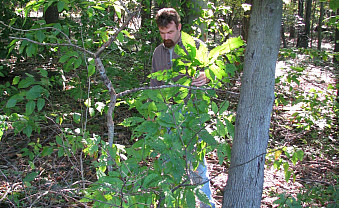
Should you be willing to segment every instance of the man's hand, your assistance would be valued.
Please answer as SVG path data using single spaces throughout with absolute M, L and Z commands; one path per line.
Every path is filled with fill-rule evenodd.
M 205 72 L 200 72 L 198 77 L 197 78 L 193 78 L 192 81 L 192 83 L 190 83 L 194 86 L 195 86 L 199 87 L 202 86 L 206 84 L 208 79 L 207 78 L 205 74 Z

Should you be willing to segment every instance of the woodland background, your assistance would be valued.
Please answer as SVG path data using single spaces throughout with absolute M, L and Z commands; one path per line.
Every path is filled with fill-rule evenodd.
M 225 64 L 224 72 L 215 71 L 214 76 L 220 80 L 216 85 L 220 89 L 215 91 L 212 98 L 206 98 L 206 109 L 205 115 L 216 114 L 205 121 L 215 130 L 211 133 L 213 140 L 206 141 L 208 148 L 199 147 L 195 156 L 205 152 L 211 177 L 212 191 L 218 207 L 222 206 L 229 168 L 236 113 L 238 103 L 250 22 L 252 1 L 214 1 L 190 0 L 186 1 L 126 0 L 91 1 L 79 0 L 14 0 L 1 2 L 0 45 L 0 206 L 11 207 L 194 207 L 196 197 L 204 202 L 194 185 L 187 186 L 174 174 L 188 165 L 181 157 L 182 147 L 154 145 L 144 146 L 139 142 L 154 135 L 165 136 L 164 132 L 152 132 L 159 127 L 145 121 L 145 115 L 152 114 L 155 107 L 146 102 L 149 96 L 158 97 L 150 90 L 125 91 L 136 88 L 148 88 L 151 68 L 152 52 L 161 41 L 153 16 L 160 7 L 175 7 L 182 17 L 183 31 L 206 42 L 210 51 L 230 40 L 236 40 L 234 48 L 219 56 L 217 62 Z M 304 0 L 283 1 L 280 50 L 276 61 L 275 94 L 265 166 L 265 180 L 260 207 L 337 207 L 339 201 L 338 170 L 338 72 L 339 46 L 338 1 Z M 140 153 L 140 149 L 162 153 L 163 148 L 178 148 L 178 153 L 172 156 L 179 161 L 176 167 L 168 170 L 168 184 L 162 183 L 164 172 L 157 172 L 159 155 Z M 100 69 L 96 59 L 92 58 L 95 53 L 100 54 L 104 69 Z M 162 127 L 173 127 L 165 118 L 157 123 Z M 117 96 L 113 104 L 109 80 Z M 169 98 L 179 92 L 174 90 L 166 92 Z M 106 120 L 114 120 L 113 131 Z M 181 120 L 179 115 L 173 122 Z

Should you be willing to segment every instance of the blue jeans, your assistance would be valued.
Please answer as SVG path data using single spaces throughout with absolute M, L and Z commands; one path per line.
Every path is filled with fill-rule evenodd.
M 203 162 L 205 164 L 199 164 L 197 170 L 194 172 L 199 176 L 193 176 L 198 178 L 199 179 L 194 179 L 192 180 L 196 183 L 204 183 L 201 189 L 200 190 L 207 196 L 209 200 L 211 205 L 204 205 L 204 207 L 208 207 L 215 208 L 214 200 L 213 200 L 211 191 L 210 186 L 209 175 L 208 173 L 206 160 L 204 157 Z M 203 207 L 202 205 L 201 207 Z

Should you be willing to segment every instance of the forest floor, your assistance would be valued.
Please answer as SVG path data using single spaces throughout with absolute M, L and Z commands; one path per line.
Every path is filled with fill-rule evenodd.
M 267 155 L 267 163 L 265 171 L 265 180 L 262 201 L 262 207 L 279 207 L 274 202 L 280 194 L 285 194 L 286 200 L 293 197 L 299 199 L 307 197 L 312 198 L 311 204 L 305 204 L 305 206 L 320 207 L 335 203 L 329 194 L 322 195 L 328 187 L 335 187 L 334 191 L 338 200 L 339 193 L 338 186 L 339 167 L 338 154 L 338 127 L 326 127 L 327 120 L 338 119 L 333 117 L 327 118 L 314 116 L 320 109 L 320 114 L 330 114 L 325 106 L 330 106 L 332 101 L 326 96 L 337 92 L 329 86 L 335 86 L 338 77 L 335 73 L 335 68 L 325 62 L 314 64 L 314 60 L 302 55 L 292 59 L 281 58 L 277 63 L 276 76 L 281 81 L 276 84 L 277 99 L 279 94 L 284 95 L 286 103 L 282 106 L 279 102 L 273 110 L 268 152 L 274 152 Z M 28 138 L 21 134 L 14 135 L 11 128 L 5 133 L 0 142 L 0 207 L 21 207 L 16 204 L 34 207 L 87 207 L 79 201 L 80 196 L 76 196 L 76 192 L 72 187 L 76 184 L 81 184 L 85 186 L 96 179 L 95 169 L 91 168 L 89 157 L 84 157 L 83 153 L 74 154 L 68 157 L 58 157 L 55 153 L 48 157 L 33 157 L 33 163 L 27 161 L 27 156 L 22 152 L 22 148 L 38 149 L 40 148 L 31 144 L 38 142 L 42 145 L 53 142 L 60 131 L 59 127 L 46 116 L 49 124 L 44 126 L 40 133 Z M 218 208 L 222 206 L 223 190 L 227 180 L 227 163 L 220 165 L 215 151 L 207 156 L 208 168 L 210 172 L 213 198 L 214 196 Z M 280 151 L 277 147 L 284 147 L 302 150 L 305 158 L 294 165 L 286 156 L 282 162 L 287 161 L 290 169 L 295 175 L 295 180 L 291 179 L 287 181 L 285 177 L 286 170 L 282 167 L 278 169 L 274 168 L 272 164 L 276 153 Z M 22 186 L 25 175 L 27 179 L 27 169 L 39 169 L 39 176 L 34 182 L 33 187 Z M 116 112 L 118 120 L 130 113 L 127 108 L 123 108 Z M 122 140 L 128 140 L 130 133 L 118 130 L 118 137 Z M 314 97 L 315 93 L 320 104 L 306 108 L 311 104 L 307 101 Z M 98 131 L 104 130 L 104 117 L 94 122 L 99 122 Z M 291 66 L 305 66 L 301 72 L 295 71 L 291 73 Z M 60 96 L 58 102 L 68 104 L 68 100 L 61 95 L 55 94 L 56 97 Z M 298 96 L 303 96 L 306 102 L 299 102 L 292 104 Z M 64 124 L 69 127 L 73 129 L 73 124 Z M 302 128 L 297 125 L 301 123 L 305 126 Z M 60 188 L 59 183 L 67 184 Z M 290 76 L 291 74 L 295 75 L 297 80 Z M 306 117 L 309 113 L 313 116 Z

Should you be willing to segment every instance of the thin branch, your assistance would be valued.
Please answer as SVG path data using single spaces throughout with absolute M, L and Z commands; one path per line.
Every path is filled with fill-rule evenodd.
M 70 44 L 71 44 L 71 39 L 61 30 L 57 28 L 51 27 L 44 27 L 31 29 L 25 30 L 27 29 L 22 29 L 16 28 L 6 24 L 2 21 L 0 21 L 0 23 L 11 29 L 22 32 L 26 32 L 35 31 L 48 29 L 55 30 L 59 32 L 64 36 L 65 36 Z
M 151 90 L 167 88 L 178 87 L 186 88 L 192 90 L 203 90 L 201 91 L 214 90 L 224 92 L 233 95 L 237 96 L 240 94 L 238 93 L 232 92 L 209 87 L 195 87 L 182 85 L 178 84 L 173 84 L 175 85 L 164 85 L 153 87 L 144 87 L 136 88 L 128 90 L 121 92 L 116 95 L 118 99 L 119 98 L 122 97 L 128 94 L 143 90 Z
M 132 13 L 131 14 L 128 18 L 123 24 L 114 34 L 114 35 L 111 36 L 108 41 L 103 44 L 97 51 L 94 55 L 95 57 L 99 57 L 104 50 L 111 45 L 113 41 L 117 38 L 118 34 L 127 26 L 130 21 L 137 13 L 137 11 Z
M 70 43 L 41 43 L 37 41 L 32 40 L 28 38 L 14 37 L 11 36 L 8 38 L 12 39 L 21 40 L 25 40 L 29 42 L 44 46 L 67 46 L 72 47 L 87 53 L 93 56 L 95 55 L 94 53 L 83 48 L 74 44 Z

